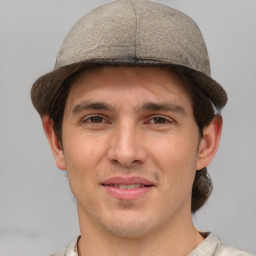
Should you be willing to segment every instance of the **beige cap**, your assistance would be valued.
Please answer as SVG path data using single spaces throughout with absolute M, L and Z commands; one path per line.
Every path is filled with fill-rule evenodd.
M 66 37 L 57 56 L 56 63 L 54 71 L 46 74 L 38 79 L 34 84 L 31 91 L 31 96 L 33 104 L 40 115 L 47 114 L 54 98 L 66 78 L 77 71 L 96 64 L 105 65 L 145 65 L 170 66 L 181 67 L 188 78 L 192 80 L 196 86 L 200 87 L 203 91 L 211 100 L 217 109 L 224 107 L 227 101 L 227 95 L 223 88 L 215 81 L 210 76 L 210 65 L 207 51 L 205 43 L 201 33 L 195 22 L 188 16 L 176 10 L 162 4 L 145 0 L 118 0 L 113 2 L 103 5 L 93 10 L 80 19 L 72 28 Z

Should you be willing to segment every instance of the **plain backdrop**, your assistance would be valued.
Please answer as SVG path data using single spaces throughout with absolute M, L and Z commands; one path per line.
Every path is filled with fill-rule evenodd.
M 65 36 L 71 27 L 79 18 L 92 9 L 109 1 L 103 0 L 0 0 L 0 256 L 39 256 L 48 255 L 69 243 L 79 232 L 75 201 L 70 190 L 67 179 L 56 167 L 41 125 L 40 118 L 32 106 L 30 99 L 30 89 L 34 81 L 41 75 L 52 70 L 58 50 Z M 208 47 L 213 77 L 226 88 L 229 98 L 228 106 L 223 110 L 224 128 L 219 150 L 209 169 L 214 185 L 214 191 L 206 206 L 194 217 L 195 224 L 200 230 L 213 231 L 225 241 L 252 252 L 256 252 L 256 116 L 256 14 L 256 0 L 159 0 L 159 2 L 169 5 L 191 16 L 198 24 L 201 29 Z

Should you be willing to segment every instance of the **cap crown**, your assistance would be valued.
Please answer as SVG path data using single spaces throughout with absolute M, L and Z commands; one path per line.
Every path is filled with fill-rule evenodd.
M 83 17 L 75 24 L 66 37 L 58 54 L 55 69 L 78 62 L 103 59 L 121 62 L 135 62 L 139 60 L 143 60 L 154 61 L 164 63 L 181 64 L 210 75 L 210 66 L 207 51 L 204 40 L 198 27 L 194 21 L 186 15 L 176 10 L 159 3 L 143 0 L 118 0 L 111 3 L 98 7 Z
M 72 28 L 66 37 L 57 56 L 55 70 L 44 75 L 38 79 L 34 84 L 31 91 L 31 96 L 33 104 L 41 116 L 48 113 L 50 108 L 62 87 L 64 81 L 71 75 L 80 70 L 96 64 L 107 65 L 163 65 L 179 67 L 186 76 L 191 80 L 193 84 L 201 89 L 209 98 L 217 109 L 224 107 L 227 101 L 227 97 L 226 93 L 220 85 L 210 77 L 210 65 L 206 46 L 200 30 L 194 21 L 186 15 L 176 10 L 162 4 L 145 0 L 116 0 L 116 1 L 103 5 L 93 10 L 80 19 Z

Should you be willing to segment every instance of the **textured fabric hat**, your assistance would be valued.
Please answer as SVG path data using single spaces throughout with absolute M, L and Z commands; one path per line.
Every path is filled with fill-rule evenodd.
M 72 28 L 66 37 L 57 56 L 56 63 L 54 71 L 46 74 L 39 78 L 34 84 L 31 91 L 31 97 L 34 106 L 41 116 L 49 112 L 49 108 L 65 80 L 71 75 L 80 70 L 93 65 L 154 65 L 173 66 L 181 68 L 186 76 L 208 96 L 217 109 L 224 107 L 227 101 L 227 95 L 223 88 L 215 81 L 210 76 L 210 65 L 207 51 L 205 43 L 201 33 L 195 22 L 188 16 L 176 10 L 162 4 L 145 0 L 116 0 L 116 1 L 103 5 L 93 10 L 80 19 Z

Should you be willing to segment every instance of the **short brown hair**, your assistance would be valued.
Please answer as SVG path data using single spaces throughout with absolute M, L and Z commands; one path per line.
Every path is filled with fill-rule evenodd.
M 208 96 L 202 90 L 197 87 L 193 78 L 189 76 L 189 72 L 181 68 L 177 67 L 171 67 L 171 70 L 181 78 L 184 84 L 192 99 L 194 117 L 198 127 L 201 139 L 203 135 L 203 129 L 210 124 L 214 117 L 215 113 L 213 106 Z M 59 90 L 55 96 L 49 107 L 49 116 L 53 123 L 53 128 L 62 146 L 62 128 L 63 116 L 66 102 L 71 86 L 75 80 L 85 69 L 83 69 L 68 77 L 63 83 Z M 192 213 L 194 213 L 200 209 L 205 203 L 209 197 L 212 191 L 213 185 L 210 177 L 207 171 L 206 167 L 200 170 L 197 170 L 194 181 L 192 190 L 191 209 Z M 163 67 L 169 69 L 170 67 Z

